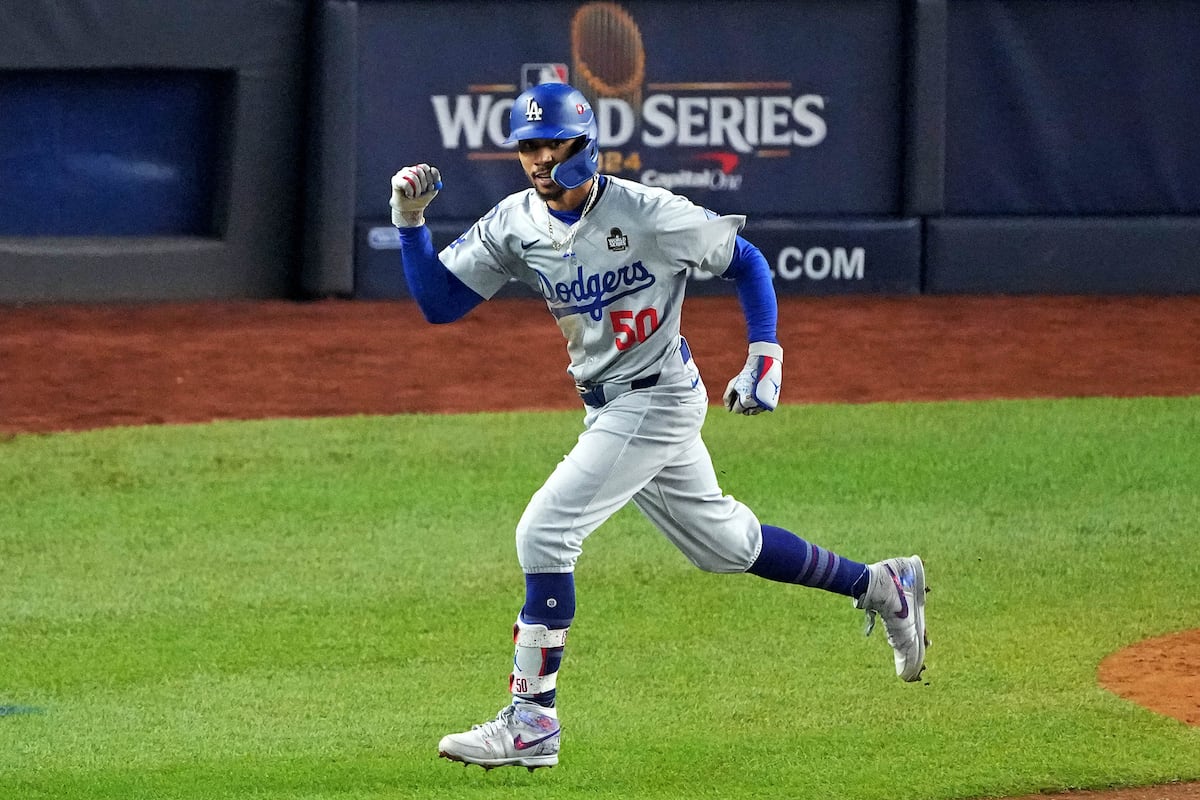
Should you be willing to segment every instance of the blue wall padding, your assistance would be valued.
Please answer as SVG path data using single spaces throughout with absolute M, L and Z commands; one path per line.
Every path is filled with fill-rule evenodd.
M 1169 294 L 1200 293 L 1200 217 L 1161 216 L 1157 217 L 1078 217 L 943 218 L 926 220 L 925 291 L 937 294 Z
M 945 212 L 950 215 L 1126 215 L 1195 214 L 1200 211 L 1200 87 L 1200 3 L 1178 0 L 1130 3 L 1125 0 L 979 0 L 949 4 L 947 90 Z

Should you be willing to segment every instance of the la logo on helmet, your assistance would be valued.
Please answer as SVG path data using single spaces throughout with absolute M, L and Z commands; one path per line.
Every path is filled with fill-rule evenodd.
M 531 97 L 528 101 L 525 117 L 527 121 L 541 121 L 543 116 L 543 110 L 534 98 Z

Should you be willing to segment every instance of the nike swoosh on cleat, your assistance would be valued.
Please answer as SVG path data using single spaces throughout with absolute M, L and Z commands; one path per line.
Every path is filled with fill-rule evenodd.
M 513 741 L 514 747 L 518 750 L 523 750 L 537 745 L 551 738 L 560 732 L 557 730 L 547 735 L 528 742 L 522 739 L 520 735 L 516 736 Z
M 540 241 L 540 239 L 536 239 L 526 243 L 523 239 L 520 244 L 522 250 L 527 250 L 529 249 Z
M 901 609 L 895 616 L 900 619 L 906 619 L 909 615 L 909 606 L 907 602 L 906 596 L 899 578 L 889 565 L 887 568 L 892 578 L 898 593 L 901 605 Z

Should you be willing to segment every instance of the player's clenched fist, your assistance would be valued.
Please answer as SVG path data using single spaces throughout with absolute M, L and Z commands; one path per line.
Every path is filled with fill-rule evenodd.
M 732 412 L 747 415 L 753 415 L 765 411 L 773 411 L 778 404 L 782 379 L 783 350 L 780 345 L 768 342 L 755 342 L 750 344 L 748 358 L 741 372 L 729 382 L 723 397 L 726 408 Z
M 395 173 L 391 181 L 391 197 L 390 204 L 393 224 L 398 227 L 417 227 L 424 224 L 424 209 L 434 198 L 442 186 L 440 170 L 425 163 L 412 166 L 408 166 Z

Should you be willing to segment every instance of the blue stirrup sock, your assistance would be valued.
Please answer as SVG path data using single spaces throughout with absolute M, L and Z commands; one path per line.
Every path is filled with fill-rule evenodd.
M 762 525 L 762 549 L 757 559 L 747 572 L 771 580 L 821 589 L 850 597 L 857 597 L 865 593 L 869 576 L 866 565 L 840 556 L 827 549 L 806 541 L 788 530 L 770 525 Z
M 510 678 L 510 691 L 514 698 L 552 708 L 556 700 L 556 680 L 563 654 L 567 631 L 575 614 L 575 591 L 573 573 L 526 573 L 526 600 L 513 630 L 514 642 L 514 668 Z

